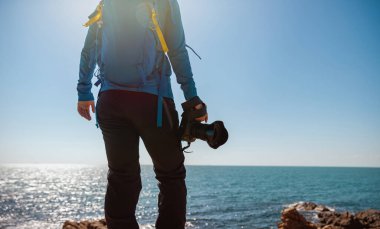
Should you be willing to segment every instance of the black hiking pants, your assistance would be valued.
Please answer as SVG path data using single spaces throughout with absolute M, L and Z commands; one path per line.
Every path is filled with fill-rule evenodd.
M 156 121 L 157 109 L 157 96 L 152 94 L 119 90 L 109 90 L 100 93 L 97 103 L 97 117 L 104 139 L 109 169 L 107 178 L 108 182 L 105 200 L 105 217 L 109 229 L 139 229 L 135 216 L 135 211 L 142 185 L 140 175 L 139 152 L 139 140 L 140 136 L 152 159 L 160 193 L 158 197 L 158 217 L 156 223 L 156 229 L 183 229 L 186 221 L 186 197 L 187 191 L 185 181 L 186 171 L 184 165 L 184 157 L 178 132 L 179 120 L 173 99 L 164 98 L 163 124 L 161 128 L 157 127 Z

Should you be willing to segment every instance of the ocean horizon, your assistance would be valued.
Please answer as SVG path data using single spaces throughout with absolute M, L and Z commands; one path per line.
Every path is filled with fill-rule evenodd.
M 372 167 L 337 167 L 315 166 L 259 166 L 187 165 L 187 177 L 186 181 L 188 190 L 187 221 L 188 228 L 275 228 L 280 219 L 281 210 L 285 207 L 295 203 L 309 201 L 325 205 L 338 211 L 356 212 L 371 208 L 380 210 L 380 168 Z M 0 165 L 0 229 L 27 228 L 61 228 L 65 220 L 87 220 L 103 218 L 103 207 L 106 185 L 107 165 L 75 164 L 34 164 L 8 163 Z M 157 216 L 157 199 L 158 191 L 152 165 L 141 165 L 141 174 L 143 186 L 136 212 L 137 221 L 146 228 L 152 228 Z
M 380 169 L 380 166 L 368 166 L 362 165 L 358 166 L 344 165 L 269 165 L 271 164 L 265 165 L 258 165 L 254 164 L 250 165 L 226 164 L 186 164 L 186 162 L 184 163 L 186 167 L 190 166 L 199 167 L 297 167 L 320 168 L 367 168 Z M 6 162 L 4 163 L 0 163 L 0 166 L 31 166 L 29 167 L 38 166 L 45 166 L 49 167 L 54 166 L 106 166 L 108 165 L 104 163 L 66 163 L 52 162 L 47 163 L 43 162 L 39 163 L 39 162 L 34 163 L 24 162 L 14 162 L 16 163 L 10 162 L 11 163 Z M 142 166 L 151 166 L 154 164 L 144 163 L 139 164 Z

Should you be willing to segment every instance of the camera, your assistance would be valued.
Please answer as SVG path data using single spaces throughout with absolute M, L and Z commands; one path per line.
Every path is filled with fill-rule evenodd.
M 190 147 L 190 143 L 195 141 L 196 139 L 200 139 L 207 142 L 211 148 L 216 149 L 220 146 L 226 143 L 228 139 L 228 132 L 224 125 L 223 121 L 216 121 L 211 124 L 203 124 L 195 119 L 203 116 L 207 113 L 206 109 L 206 105 L 202 102 L 198 96 L 197 96 L 182 104 L 183 111 L 180 125 L 179 130 L 182 141 L 188 142 L 188 146 L 183 148 L 184 150 Z M 194 107 L 199 104 L 203 105 L 201 109 L 195 109 Z

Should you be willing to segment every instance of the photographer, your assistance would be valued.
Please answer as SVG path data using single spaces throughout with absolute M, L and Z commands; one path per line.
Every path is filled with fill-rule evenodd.
M 149 6 L 142 5 L 137 1 L 106 0 L 99 4 L 97 11 L 91 16 L 90 20 L 100 14 L 102 19 L 90 25 L 81 56 L 79 78 L 77 88 L 79 97 L 77 106 L 79 114 L 87 120 L 91 120 L 90 109 L 95 112 L 104 140 L 109 169 L 107 190 L 105 200 L 105 215 L 108 228 L 112 229 L 139 228 L 135 215 L 136 207 L 141 189 L 140 167 L 139 160 L 139 139 L 141 138 L 153 162 L 154 168 L 160 191 L 158 205 L 159 214 L 156 223 L 156 229 L 169 229 L 184 228 L 186 220 L 186 197 L 187 191 L 185 181 L 186 171 L 184 165 L 184 155 L 182 150 L 178 116 L 175 106 L 170 81 L 171 70 L 170 62 L 187 101 L 198 98 L 187 51 L 180 13 L 179 6 L 176 0 L 158 0 Z M 147 31 L 145 37 L 138 37 L 142 30 L 152 26 L 150 20 L 154 20 L 154 14 L 150 17 L 150 9 L 156 13 L 160 28 L 167 43 L 169 61 L 166 55 L 159 56 L 152 52 L 152 47 L 157 51 L 157 31 Z M 97 63 L 100 68 L 99 78 L 101 83 L 101 87 L 96 107 L 91 89 L 92 85 L 91 80 Z M 128 64 L 139 57 L 141 53 L 145 55 L 142 60 L 149 60 L 136 68 L 128 68 Z M 137 68 L 145 73 L 142 80 L 134 82 L 140 76 L 135 72 Z M 199 122 L 207 121 L 208 116 L 205 110 L 205 114 L 195 119 Z M 205 108 L 203 102 L 193 105 L 194 110 Z M 148 61 L 153 59 L 157 67 L 150 70 Z M 164 53 L 161 43 L 159 53 Z

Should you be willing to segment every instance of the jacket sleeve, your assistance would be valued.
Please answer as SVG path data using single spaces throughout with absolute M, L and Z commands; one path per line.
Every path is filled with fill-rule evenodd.
M 186 47 L 185 36 L 181 18 L 179 6 L 177 0 L 169 0 L 170 4 L 169 16 L 166 21 L 165 25 L 164 36 L 166 40 L 169 50 L 168 55 L 174 71 L 177 81 L 181 86 L 186 100 L 189 100 L 194 97 L 197 96 L 197 92 L 189 59 L 188 53 Z
M 89 27 L 88 31 L 83 48 L 81 54 L 79 70 L 79 78 L 77 86 L 78 97 L 78 101 L 91 101 L 95 99 L 91 91 L 92 86 L 92 82 L 91 82 L 96 65 L 96 60 L 95 55 L 96 43 L 98 28 L 96 23 Z

